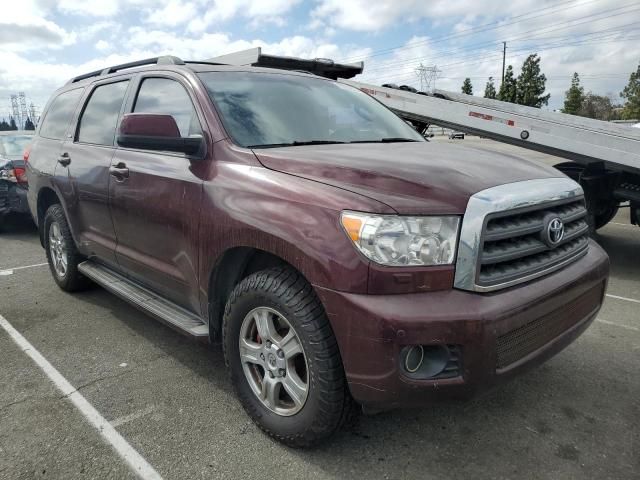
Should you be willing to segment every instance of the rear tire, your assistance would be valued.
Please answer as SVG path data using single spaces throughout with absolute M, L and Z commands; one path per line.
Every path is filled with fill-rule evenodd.
M 46 211 L 44 219 L 44 241 L 46 254 L 50 269 L 55 281 L 61 289 L 70 292 L 85 289 L 91 282 L 79 272 L 77 267 L 84 259 L 78 252 L 63 210 L 60 204 L 54 204 Z
M 289 446 L 299 448 L 315 445 L 336 432 L 350 417 L 353 411 L 353 402 L 348 391 L 338 346 L 323 308 L 309 283 L 295 270 L 284 266 L 251 274 L 236 286 L 227 302 L 223 323 L 223 345 L 226 363 L 234 389 L 245 410 L 258 427 L 275 439 Z M 291 389 L 291 379 L 300 387 Z M 272 387 L 276 393 L 269 397 Z M 284 352 L 295 352 L 292 356 Z M 275 362 L 286 362 L 283 366 Z

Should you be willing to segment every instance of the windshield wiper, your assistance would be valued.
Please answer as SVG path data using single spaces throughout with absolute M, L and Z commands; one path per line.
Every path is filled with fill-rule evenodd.
M 245 148 L 271 148 L 293 146 L 315 145 L 336 144 L 343 144 L 348 142 L 333 140 L 311 140 L 307 141 L 297 141 L 281 143 L 266 144 L 250 145 Z
M 409 138 L 399 137 L 388 137 L 386 138 L 370 140 L 360 140 L 348 142 L 351 143 L 384 143 L 407 142 L 420 142 L 420 140 L 413 139 Z

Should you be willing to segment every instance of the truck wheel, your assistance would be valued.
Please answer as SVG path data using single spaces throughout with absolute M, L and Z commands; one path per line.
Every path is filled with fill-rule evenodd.
M 608 224 L 614 218 L 618 211 L 619 207 L 618 202 L 612 199 L 609 203 L 601 199 L 599 202 L 594 202 L 600 207 L 596 209 L 589 208 L 588 217 L 587 218 L 592 233 Z M 576 182 L 581 183 L 580 180 L 585 167 L 574 162 L 564 162 L 553 166 Z M 587 206 L 589 207 L 592 202 L 587 197 Z
M 84 259 L 78 252 L 70 231 L 63 209 L 60 204 L 54 204 L 46 211 L 44 219 L 44 238 L 46 254 L 50 269 L 56 282 L 61 289 L 71 292 L 83 289 L 90 283 L 88 279 L 79 273 L 77 267 Z
M 618 213 L 619 207 L 617 203 L 613 203 L 608 205 L 603 209 L 594 215 L 593 220 L 594 224 L 594 228 L 597 230 L 603 227 L 611 221 L 616 215 Z
M 293 269 L 280 267 L 253 273 L 235 287 L 226 305 L 223 323 L 223 345 L 226 363 L 234 389 L 249 417 L 267 434 L 289 446 L 299 448 L 314 445 L 337 431 L 353 410 L 353 402 L 348 391 L 338 346 L 323 308 L 309 283 Z

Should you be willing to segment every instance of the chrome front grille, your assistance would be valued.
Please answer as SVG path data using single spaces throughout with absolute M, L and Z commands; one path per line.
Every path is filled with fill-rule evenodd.
M 502 212 L 488 216 L 482 239 L 482 247 L 480 251 L 477 284 L 484 287 L 500 285 L 531 276 L 559 265 L 563 265 L 585 252 L 588 247 L 588 239 L 589 229 L 586 217 L 587 213 L 583 199 L 530 207 L 514 211 Z M 558 218 L 563 222 L 564 234 L 562 240 L 555 245 L 545 244 L 545 219 Z
M 587 252 L 589 241 L 583 190 L 577 183 L 566 177 L 560 177 L 524 181 L 501 185 L 478 192 L 470 198 L 463 218 L 458 247 L 454 285 L 458 289 L 482 292 L 497 290 L 531 280 L 556 270 L 576 260 Z M 554 234 L 561 223 L 564 227 L 564 237 L 560 239 Z

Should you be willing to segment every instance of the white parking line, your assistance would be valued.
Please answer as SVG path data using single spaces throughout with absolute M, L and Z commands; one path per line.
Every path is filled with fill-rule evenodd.
M 640 331 L 640 328 L 622 324 L 612 322 L 598 318 L 596 321 L 604 324 L 618 327 L 634 331 Z
M 632 224 L 621 223 L 615 222 L 609 222 L 610 225 L 613 225 L 626 227 L 633 228 L 637 228 L 637 226 Z
M 0 270 L 0 276 L 3 276 L 12 275 L 14 271 L 19 270 L 44 266 L 49 264 L 47 263 L 39 263 L 41 264 L 36 264 L 24 266 L 15 267 L 7 269 Z
M 34 346 L 13 327 L 4 317 L 0 314 L 0 325 L 10 336 L 26 355 L 32 359 L 63 394 L 71 401 L 87 420 L 128 465 L 138 477 L 144 480 L 162 480 L 162 478 L 155 470 L 114 428 L 37 350 Z
M 615 295 L 607 294 L 606 295 L 607 297 L 630 302 L 640 304 L 640 300 L 624 297 Z

